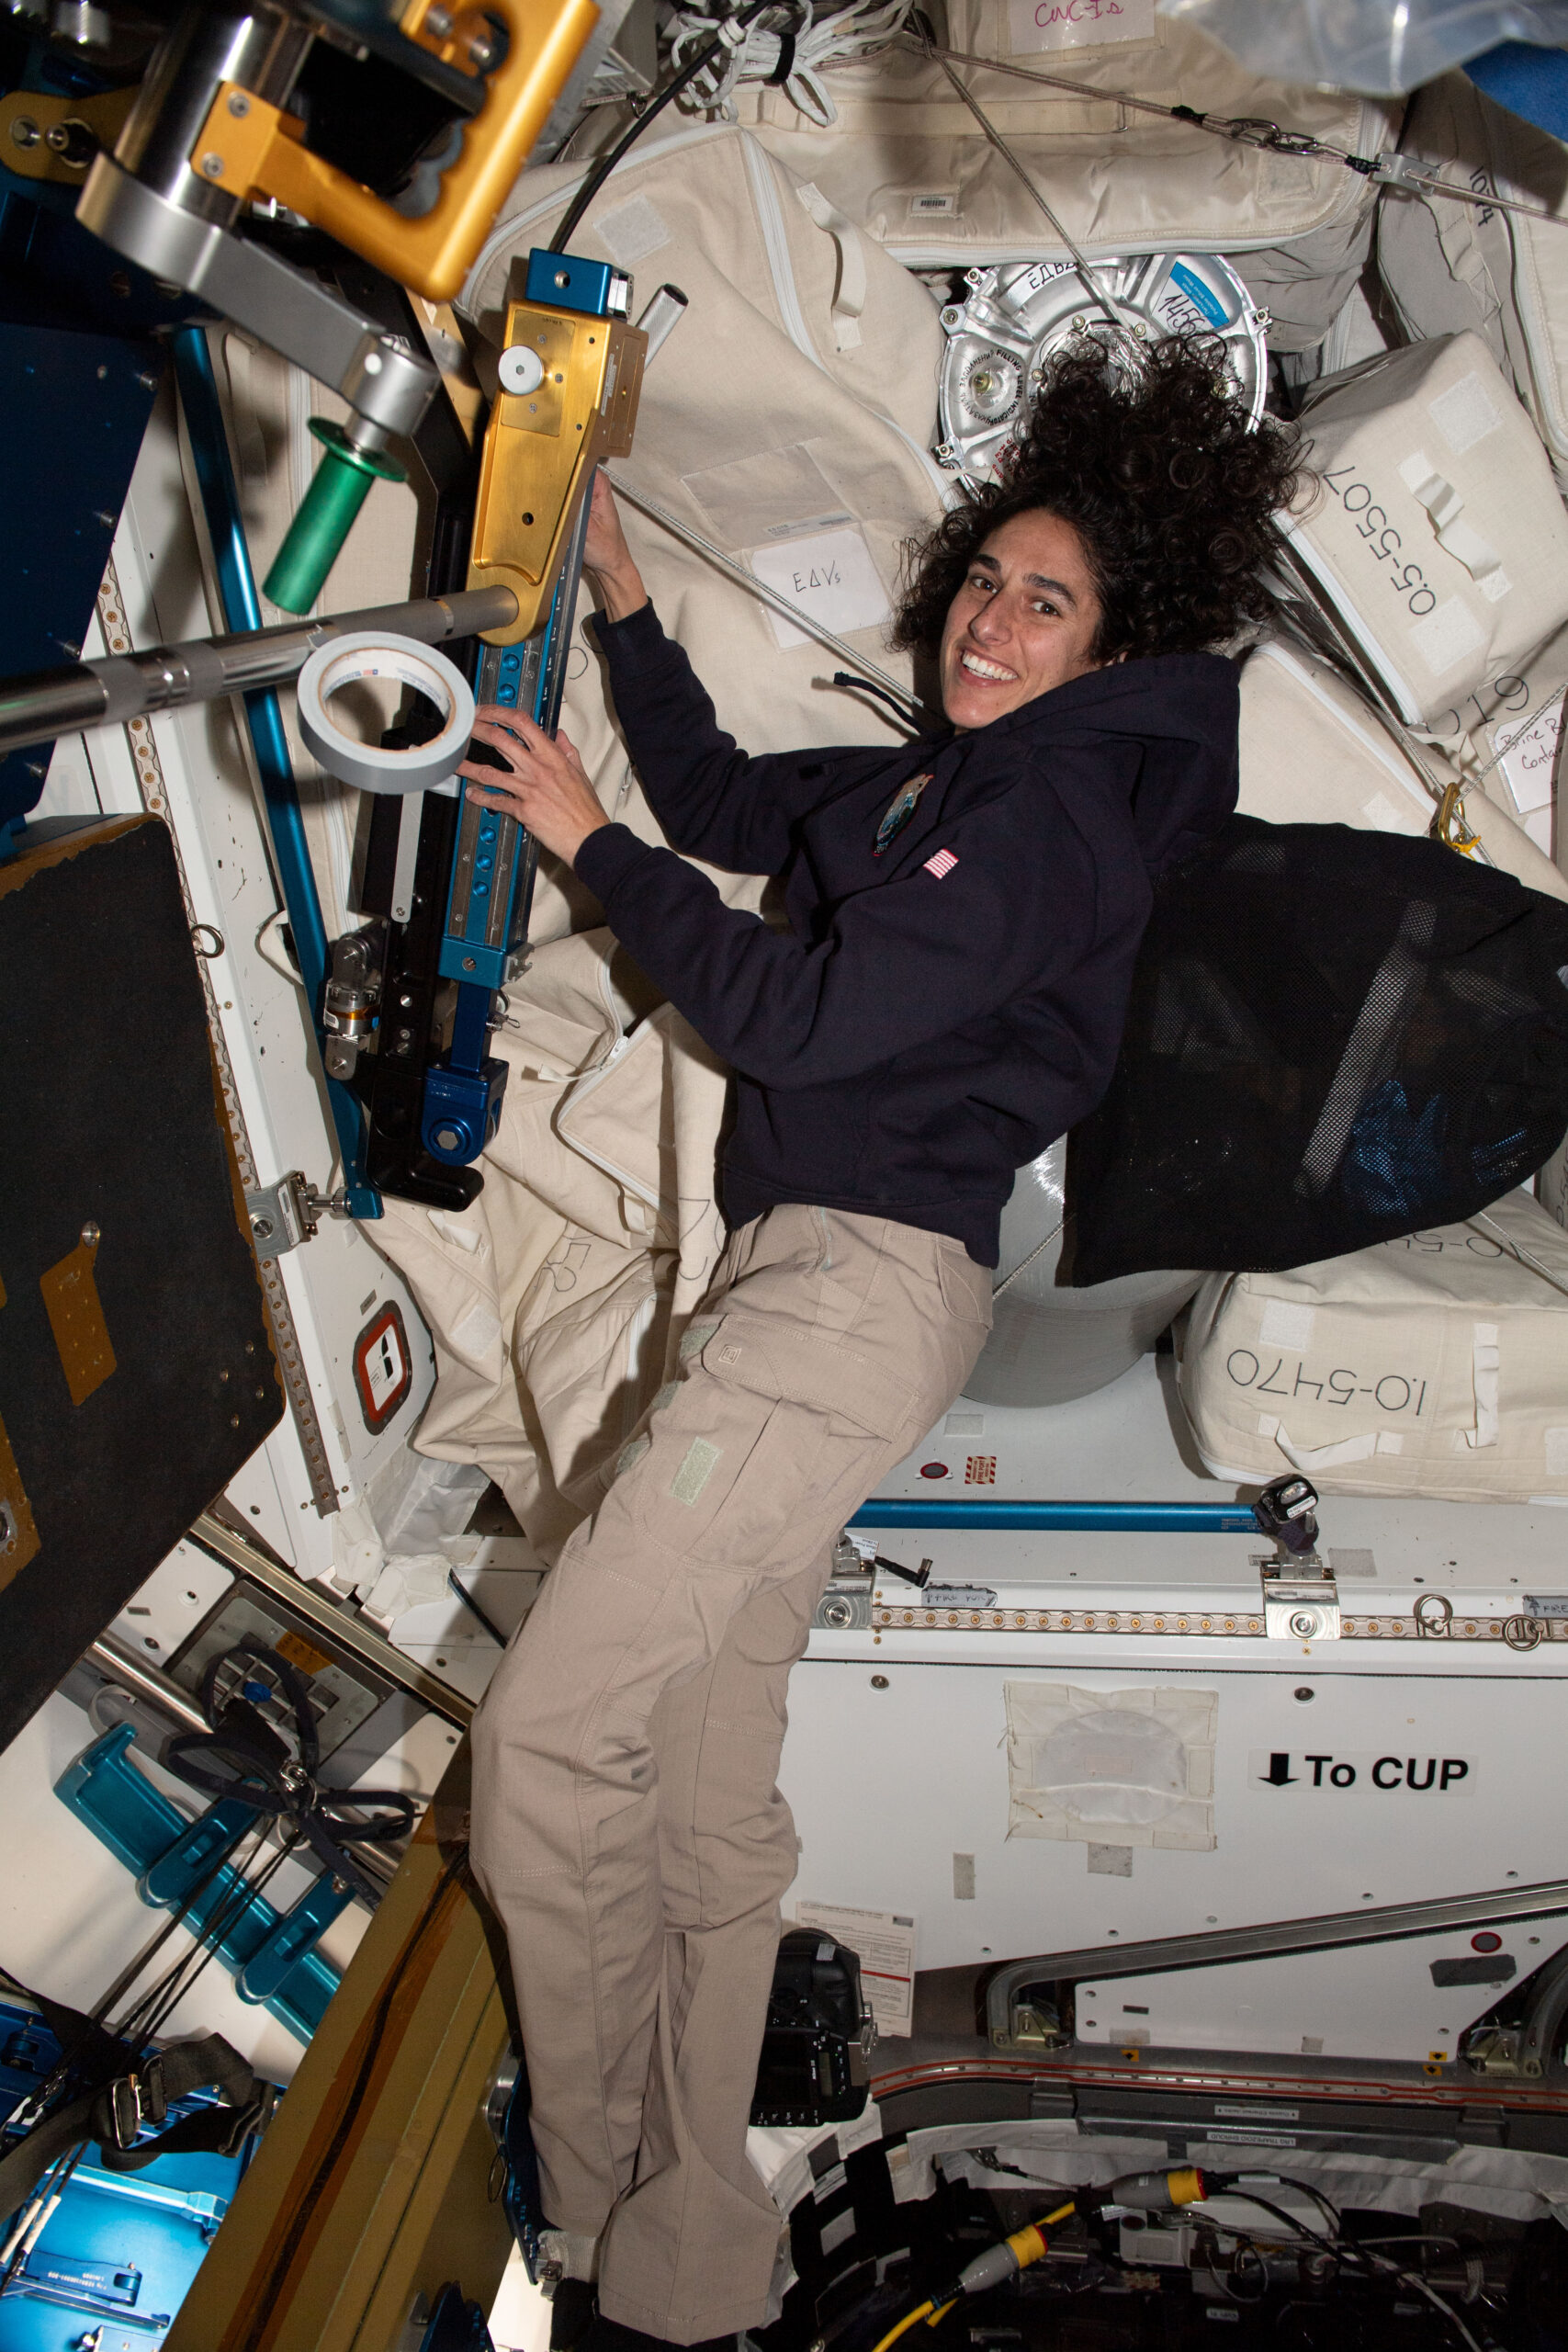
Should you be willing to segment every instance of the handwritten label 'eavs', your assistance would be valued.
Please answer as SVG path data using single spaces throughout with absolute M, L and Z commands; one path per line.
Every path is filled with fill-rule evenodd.
M 842 525 L 791 540 L 778 542 L 752 550 L 749 560 L 755 576 L 814 620 L 838 634 L 883 626 L 890 616 L 889 600 L 862 530 L 855 525 Z M 782 649 L 816 641 L 771 607 L 767 614 Z

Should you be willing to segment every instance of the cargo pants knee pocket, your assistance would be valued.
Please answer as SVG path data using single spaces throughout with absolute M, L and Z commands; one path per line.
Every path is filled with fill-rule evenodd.
M 919 1400 L 916 1389 L 870 1358 L 805 1326 L 737 1310 L 724 1316 L 701 1350 L 649 1453 L 636 1465 L 637 1524 L 652 1542 L 699 1565 L 753 1570 L 804 1557 L 828 1540 L 832 1514 L 863 1499 L 856 1486 L 874 1470 L 889 1446 L 916 1435 Z

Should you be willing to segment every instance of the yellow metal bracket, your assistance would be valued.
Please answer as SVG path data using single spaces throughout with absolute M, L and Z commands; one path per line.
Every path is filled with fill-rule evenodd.
M 532 393 L 499 392 L 485 438 L 467 586 L 505 585 L 516 594 L 519 614 L 510 628 L 488 633 L 487 642 L 514 644 L 543 626 L 583 491 L 596 464 L 630 452 L 647 346 L 646 334 L 618 319 L 592 317 L 519 300 L 507 307 L 504 345 L 531 347 L 543 364 L 543 379 Z
M 431 211 L 412 219 L 304 146 L 304 124 L 236 84 L 223 83 L 189 153 L 190 168 L 200 179 L 245 199 L 272 198 L 310 220 L 409 288 L 440 303 L 457 294 L 481 244 L 600 17 L 596 0 L 491 0 L 487 13 L 502 20 L 506 51 L 489 77 L 484 105 L 463 128 L 461 153 L 442 174 L 440 193 Z M 432 34 L 428 19 L 445 16 L 419 0 L 405 14 L 402 29 L 440 55 L 451 45 L 451 36 Z M 449 60 L 466 70 L 475 52 L 472 41 Z
M 66 96 L 26 90 L 14 91 L 0 98 L 0 164 L 17 176 L 81 187 L 97 153 L 112 148 L 140 91 L 134 86 L 86 96 Z

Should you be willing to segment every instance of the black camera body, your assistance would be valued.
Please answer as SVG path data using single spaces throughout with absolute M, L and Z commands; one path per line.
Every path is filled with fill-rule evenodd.
M 852 2120 L 863 2112 L 869 2091 L 868 2059 L 875 2039 L 874 2021 L 863 1997 L 859 1956 L 820 1930 L 794 1928 L 780 1939 L 750 2121 L 761 2126 L 811 2125 Z

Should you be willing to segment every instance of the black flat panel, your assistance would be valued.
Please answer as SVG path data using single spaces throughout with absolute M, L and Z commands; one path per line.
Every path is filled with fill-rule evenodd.
M 0 1585 L 0 1744 L 8 1740 L 282 1417 L 283 1393 L 215 1086 L 203 995 L 168 835 L 157 820 L 132 818 L 73 829 L 0 866 L 0 1418 L 39 1541 L 35 1555 Z M 96 1227 L 86 1282 L 60 1271 Z

